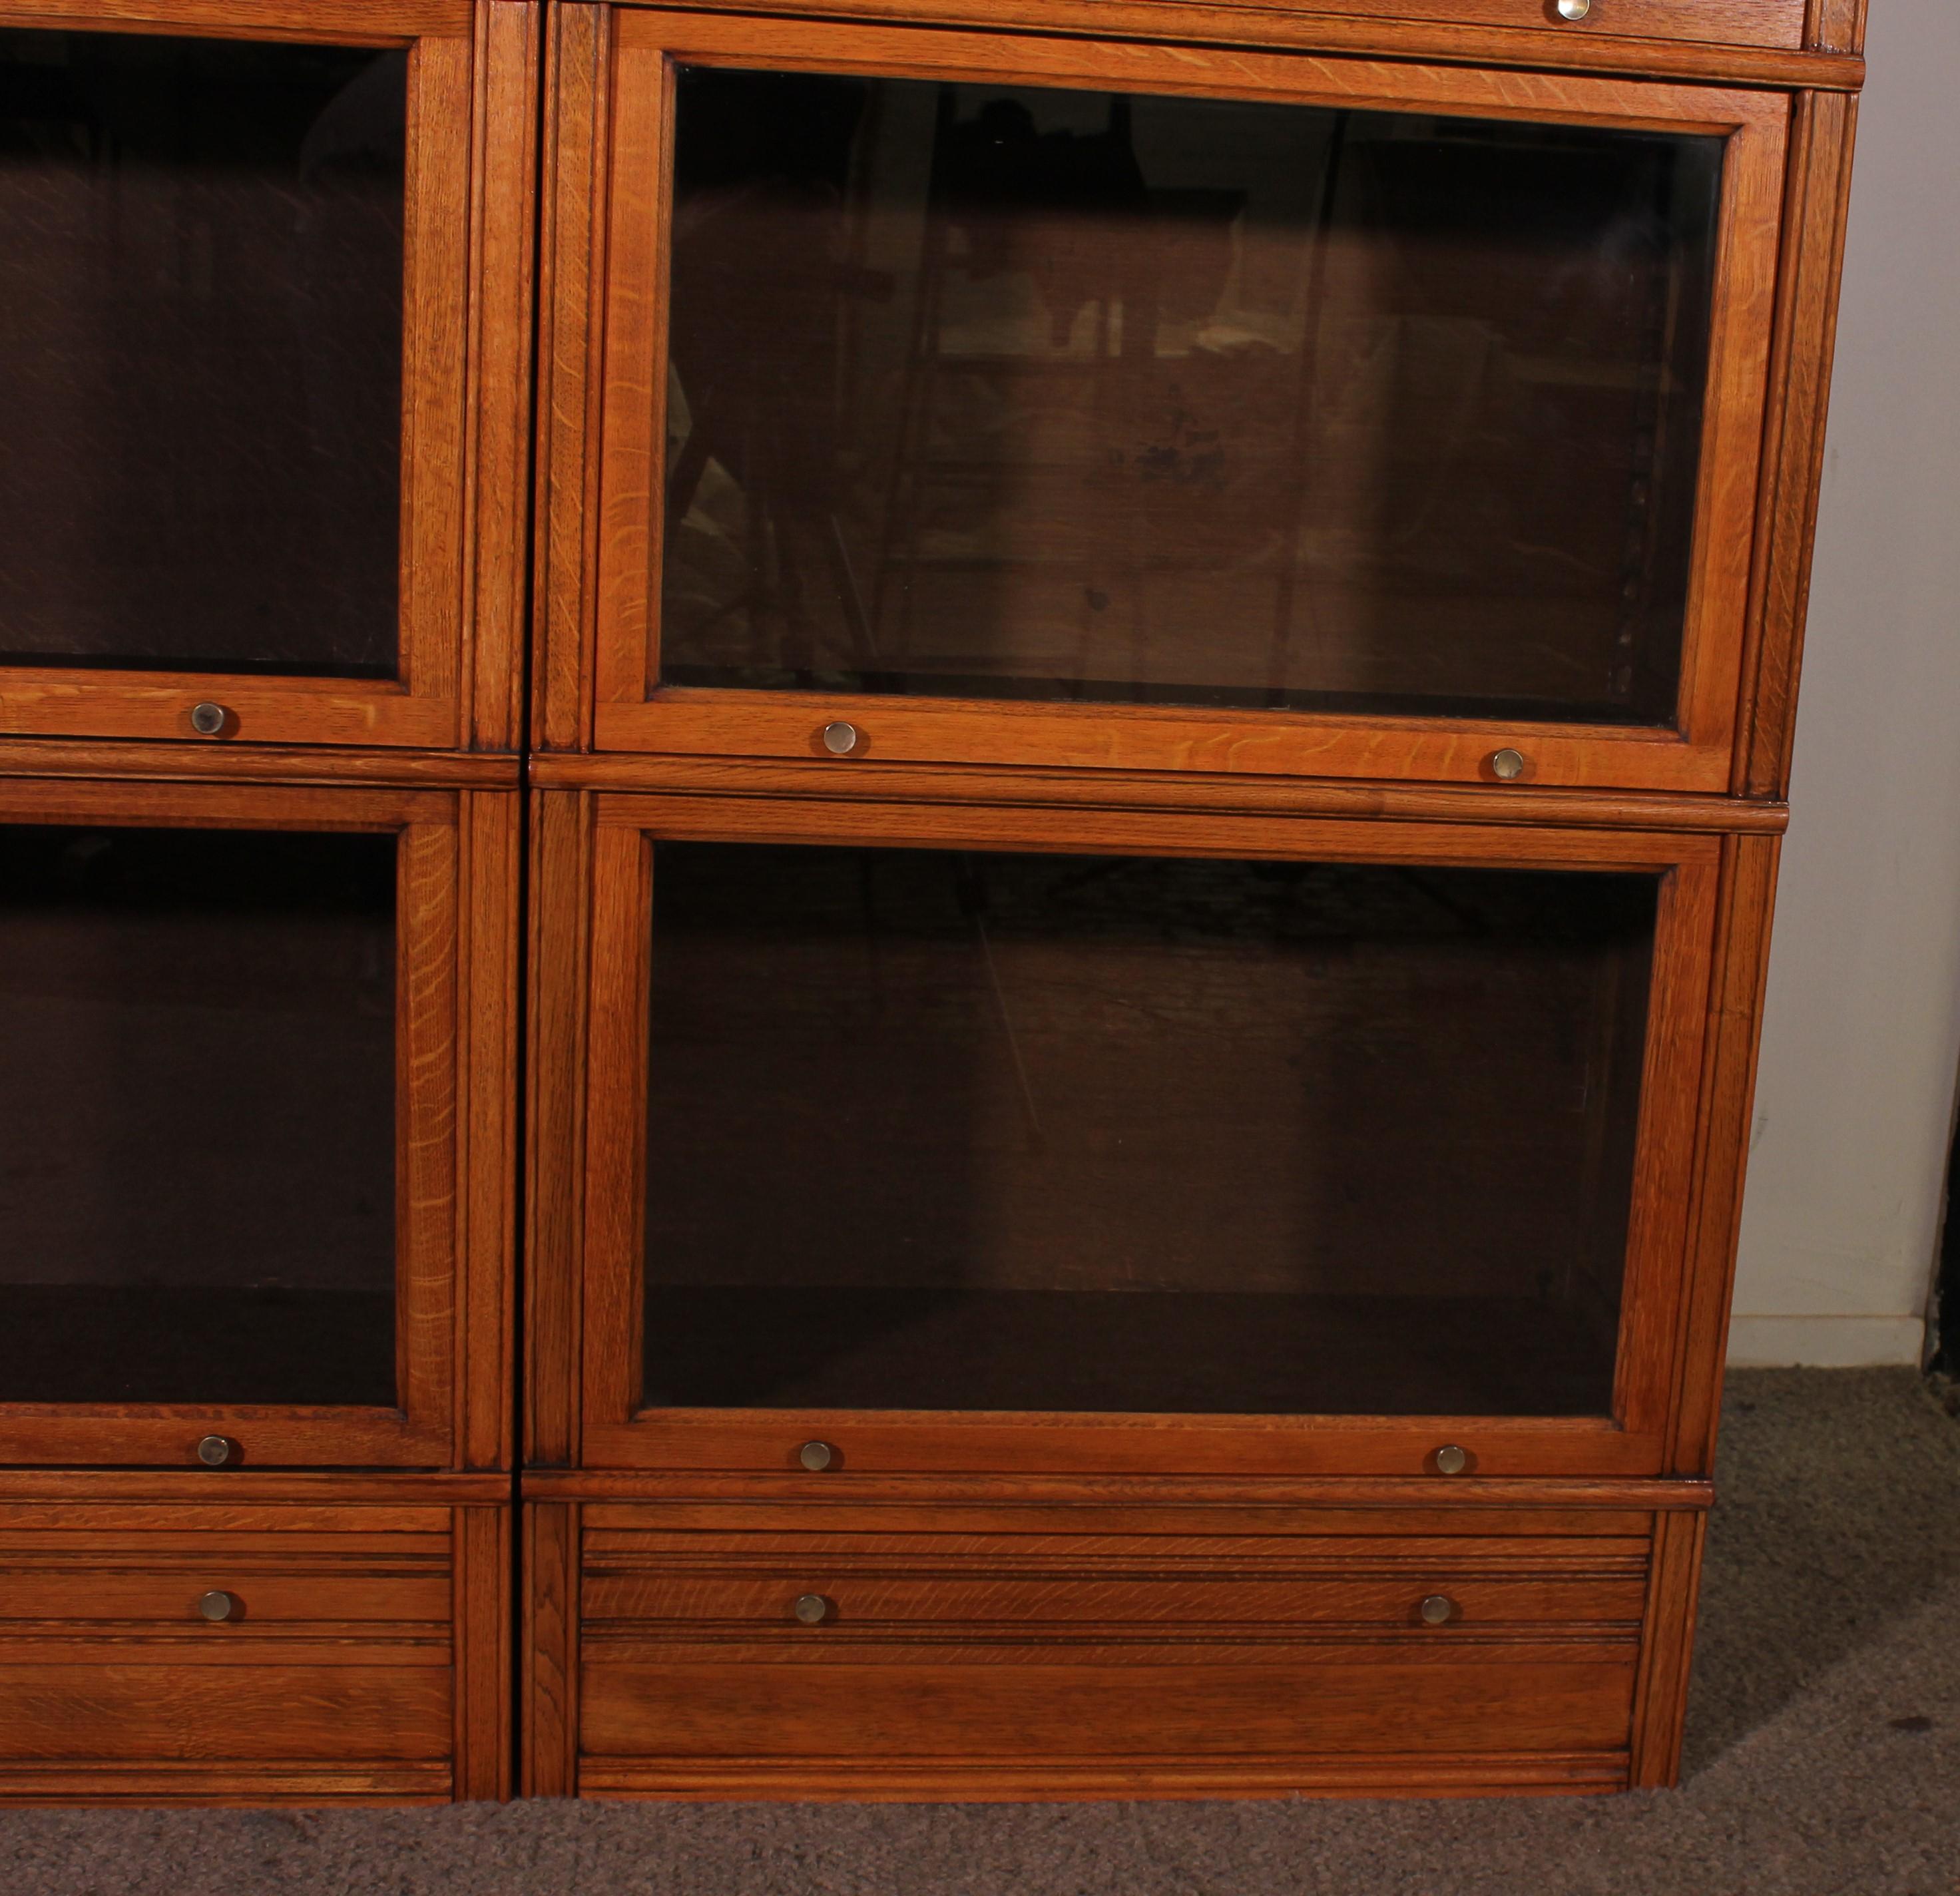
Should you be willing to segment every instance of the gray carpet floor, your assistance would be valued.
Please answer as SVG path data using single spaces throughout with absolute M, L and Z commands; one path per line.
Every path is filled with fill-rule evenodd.
M 0 1896 L 1960 1896 L 1960 1428 L 1908 1371 L 1770 1371 L 1731 1376 L 1682 1789 L 1613 1799 L 989 1805 L 473 1805 L 418 1812 L 21 1812 L 0 1817 Z

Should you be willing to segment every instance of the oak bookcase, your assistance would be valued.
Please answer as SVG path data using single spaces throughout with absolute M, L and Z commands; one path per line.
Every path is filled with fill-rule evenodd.
M 921 0 L 684 8 L 475 0 L 0 0 L 0 1797 L 36 1801 L 406 1801 L 531 1795 L 971 1798 L 1613 1790 L 1676 1777 L 1803 622 L 1863 30 L 1862 0 Z

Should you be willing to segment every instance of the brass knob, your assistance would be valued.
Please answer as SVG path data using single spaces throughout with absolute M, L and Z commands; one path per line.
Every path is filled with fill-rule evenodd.
M 1514 781 L 1521 775 L 1526 768 L 1526 760 L 1522 753 L 1515 749 L 1506 748 L 1494 752 L 1488 761 L 1493 774 L 1500 780 L 1507 781 Z
M 832 754 L 841 756 L 850 754 L 857 748 L 860 741 L 860 734 L 857 728 L 849 722 L 840 721 L 829 723 L 824 727 L 821 734 L 824 747 Z
M 815 1594 L 807 1594 L 798 1597 L 794 1602 L 793 1609 L 795 1618 L 803 1625 L 813 1626 L 822 1624 L 832 1611 L 832 1602 L 823 1595 Z
M 799 1451 L 798 1459 L 803 1468 L 811 1471 L 821 1471 L 829 1468 L 833 1461 L 835 1452 L 829 1444 L 819 1441 L 811 1441 L 803 1444 Z
M 1569 21 L 1575 21 L 1585 18 L 1590 11 L 1592 0 L 1557 0 L 1557 11 L 1562 17 Z
M 201 736 L 214 736 L 221 734 L 225 727 L 228 715 L 225 708 L 213 701 L 203 701 L 194 706 L 189 714 L 189 721 L 193 730 Z
M 1426 1597 L 1420 1602 L 1419 1612 L 1422 1621 L 1427 1625 L 1440 1626 L 1447 1623 L 1457 1614 L 1456 1602 L 1446 1596 L 1437 1595 Z
M 196 1451 L 198 1461 L 208 1466 L 216 1467 L 226 1465 L 235 1458 L 237 1446 L 228 1439 L 218 1435 L 207 1435 L 197 1443 Z
M 213 1622 L 227 1621 L 238 1617 L 241 1605 L 237 1597 L 222 1589 L 212 1589 L 202 1593 L 196 1602 L 196 1611 L 204 1620 Z
M 1468 1455 L 1460 1446 L 1449 1444 L 1440 1447 L 1435 1453 L 1434 1463 L 1438 1471 L 1447 1476 L 1462 1473 L 1468 1465 Z

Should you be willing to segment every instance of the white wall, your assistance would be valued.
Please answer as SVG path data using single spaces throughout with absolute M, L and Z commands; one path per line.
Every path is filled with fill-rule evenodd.
M 1736 1363 L 1916 1362 L 1939 1228 L 1960 1045 L 1960 5 L 1955 0 L 1872 0 L 1867 89 L 1862 108 L 1796 745 L 1790 829 L 1783 853 L 1730 1350 Z

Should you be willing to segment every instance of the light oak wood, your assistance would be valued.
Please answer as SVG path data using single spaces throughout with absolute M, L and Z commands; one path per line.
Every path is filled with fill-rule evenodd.
M 520 1781 L 523 1795 L 534 1796 L 571 1796 L 580 1786 L 577 1754 L 579 1547 L 579 1507 L 553 1501 L 523 1507 L 525 1595 L 523 1640 Z
M 1397 1576 L 1258 1583 L 1217 1581 L 1126 1583 L 1058 1567 L 1052 1586 L 1039 1592 L 1005 1580 L 967 1579 L 955 1575 L 859 1576 L 836 1559 L 808 1558 L 775 1573 L 750 1578 L 708 1568 L 642 1576 L 587 1576 L 581 1609 L 583 1622 L 595 1637 L 612 1621 L 711 1623 L 722 1634 L 807 1640 L 807 1631 L 792 1611 L 797 1599 L 814 1594 L 830 1600 L 831 1644 L 851 1644 L 931 1625 L 941 1638 L 966 1637 L 982 1627 L 1055 1625 L 1085 1628 L 1082 1637 L 1109 1637 L 1115 1629 L 1165 1636 L 1193 1626 L 1232 1627 L 1244 1638 L 1299 1640 L 1325 1623 L 1346 1632 L 1422 1627 L 1421 1600 L 1447 1592 L 1462 1627 L 1490 1633 L 1550 1621 L 1572 1625 L 1596 1621 L 1636 1630 L 1645 1598 L 1644 1578 L 1604 1579 L 1596 1570 L 1562 1582 L 1472 1579 L 1433 1562 Z
M 995 807 L 1071 805 L 1131 810 L 1195 810 L 1558 828 L 1780 834 L 1788 824 L 1787 805 L 1726 797 L 1540 789 L 1529 784 L 1435 787 L 1389 781 L 1346 783 L 1257 776 L 875 764 L 828 758 L 797 762 L 664 756 L 539 754 L 529 760 L 527 779 L 533 787 L 742 797 L 971 804 Z
M 215 750 L 231 735 L 256 743 L 405 746 L 431 749 L 453 746 L 457 731 L 454 700 L 386 682 L 368 686 L 339 679 L 280 679 L 272 682 L 211 673 L 125 671 L 90 675 L 69 670 L 10 665 L 0 672 L 0 733 L 205 743 Z M 228 713 L 226 736 L 199 740 L 189 721 L 192 707 L 203 701 L 220 701 Z
M 1628 1787 L 1625 1753 L 1510 1754 L 1480 1751 L 1472 1755 L 1364 1755 L 1351 1751 L 1274 1766 L 1249 1761 L 1205 1764 L 1185 1756 L 1130 1756 L 1090 1764 L 1076 1760 L 1029 1761 L 1023 1754 L 964 1758 L 953 1766 L 819 1757 L 791 1767 L 770 1761 L 592 1757 L 581 1766 L 581 1796 L 602 1799 L 653 1798 L 677 1801 L 832 1801 L 1017 1802 L 1195 1799 L 1596 1795 Z
M 539 43 L 543 8 L 527 0 L 476 0 L 477 65 L 473 110 L 469 444 L 464 464 L 470 555 L 463 606 L 464 672 L 472 693 L 466 740 L 473 749 L 514 749 L 523 741 L 529 571 L 525 549 L 530 520 L 532 368 Z
M 1707 1528 L 1706 1515 L 1664 1513 L 1657 1516 L 1640 1677 L 1636 1692 L 1631 1783 L 1636 1788 L 1669 1787 L 1678 1782 L 1697 1599 Z
M 453 1796 L 453 1774 L 447 1761 L 392 1764 L 380 1767 L 277 1760 L 237 1765 L 218 1762 L 126 1764 L 118 1761 L 68 1763 L 12 1762 L 0 1768 L 0 1802 L 43 1806 L 142 1807 L 183 1804 L 218 1807 L 419 1805 L 449 1802 Z
M 767 1472 L 794 1469 L 799 1445 L 815 1436 L 837 1446 L 842 1468 L 872 1474 L 988 1472 L 1420 1474 L 1440 1442 L 1462 1445 L 1475 1471 L 1495 1475 L 1647 1475 L 1660 1472 L 1673 1383 L 1671 1354 L 1683 1274 L 1720 845 L 1712 838 L 1549 829 L 1533 830 L 1062 808 L 1029 809 L 602 795 L 590 837 L 578 810 L 549 813 L 565 793 L 542 794 L 539 886 L 557 888 L 554 912 L 591 920 L 586 1035 L 550 1053 L 555 1074 L 584 1074 L 582 1139 L 561 1080 L 549 1160 L 562 1169 L 550 1201 L 562 1217 L 578 1197 L 584 1208 L 577 1248 L 558 1224 L 549 1251 L 534 1255 L 532 1301 L 558 1314 L 533 1331 L 533 1370 L 559 1400 L 581 1363 L 584 1395 L 578 1457 L 582 1466 Z M 703 840 L 1033 849 L 1289 859 L 1663 869 L 1614 1420 L 1431 1417 L 1233 1418 L 803 1411 L 638 1411 L 646 997 L 651 911 L 649 836 Z M 575 1001 L 551 988 L 578 965 L 575 946 L 539 960 L 540 1013 L 554 1008 L 557 1035 L 580 1032 Z M 571 892 L 590 848 L 589 894 Z
M 1808 0 L 1805 44 L 1828 52 L 1861 55 L 1864 49 L 1868 0 Z
M 599 1758 L 777 1761 L 787 1790 L 800 1774 L 821 1778 L 826 1763 L 857 1759 L 895 1765 L 1015 1760 L 1023 1768 L 1153 1754 L 1276 1764 L 1359 1752 L 1396 1753 L 1412 1765 L 1428 1752 L 1462 1753 L 1497 1742 L 1515 1751 L 1614 1752 L 1625 1746 L 1634 1649 L 1561 1643 L 1509 1649 L 1500 1659 L 1321 1652 L 1289 1667 L 1268 1651 L 1201 1645 L 1176 1653 L 1154 1646 L 1147 1660 L 1121 1649 L 1000 1646 L 982 1653 L 970 1643 L 804 1664 L 752 1646 L 663 1643 L 657 1650 L 587 1640 L 581 1694 L 581 1743 Z
M 11 1475 L 0 1507 L 0 1691 L 10 1710 L 0 1738 L 0 1802 L 394 1802 L 508 1794 L 511 1507 L 499 1501 L 454 1508 L 442 1498 L 453 1478 L 240 1477 L 238 1500 L 108 1499 L 113 1484 L 131 1494 L 173 1486 L 176 1477 Z M 196 1602 L 213 1589 L 234 1596 L 232 1618 L 208 1621 Z M 368 1497 L 392 1486 L 402 1498 L 385 1503 Z
M 468 38 L 471 30 L 470 0 L 312 0 L 303 7 L 287 0 L 30 0 L 30 4 L 7 8 L 9 24 L 51 28 L 136 31 L 383 46 L 408 44 L 425 36 Z
M 823 725 L 847 712 L 861 733 L 854 757 L 892 762 L 1026 765 L 1061 769 L 1217 771 L 1489 783 L 1493 754 L 1513 746 L 1527 758 L 1526 782 L 1647 791 L 1720 791 L 1730 781 L 1748 594 L 1750 541 L 1774 293 L 1787 103 L 1774 94 L 1201 48 L 1182 48 L 688 14 L 663 9 L 622 12 L 614 32 L 599 514 L 593 743 L 598 749 L 761 759 L 821 756 Z M 1727 140 L 1694 560 L 1682 660 L 1679 730 L 1085 705 L 1074 706 L 658 687 L 657 582 L 663 476 L 670 93 L 673 68 L 680 62 L 1052 84 L 1707 132 Z M 547 620 L 546 637 L 569 642 L 571 622 Z M 571 661 L 547 652 L 546 675 L 562 676 Z
M 1753 1110 L 1753 1100 L 1779 846 L 1777 838 L 1737 837 L 1725 844 L 1723 883 L 1717 927 L 1717 965 L 1702 1090 L 1703 1112 L 1689 1276 L 1682 1300 L 1682 1331 L 1675 1350 L 1678 1385 L 1669 1467 L 1673 1473 L 1706 1476 L 1712 1468 Z
M 1783 796 L 1789 785 L 1797 686 L 1821 479 L 1857 113 L 1854 98 L 1800 94 L 1796 101 L 1785 222 L 1789 237 L 1783 262 L 1772 380 L 1778 399 L 1771 414 L 1758 516 L 1749 673 L 1754 682 L 1746 744 L 1739 749 L 1732 787 L 1747 794 Z
M 472 974 L 507 996 L 514 952 L 515 798 L 488 793 L 473 808 L 476 897 L 488 911 L 488 931 L 462 931 L 465 895 L 458 832 L 463 797 L 448 791 L 0 778 L 0 822 L 364 831 L 396 834 L 397 1385 L 401 1406 L 392 1408 L 0 1403 L 0 1456 L 18 1463 L 150 1462 L 193 1468 L 199 1438 L 217 1432 L 237 1441 L 240 1468 L 307 1465 L 451 1467 L 473 1439 L 492 1464 L 508 1459 L 511 1157 L 508 1103 L 514 1079 L 511 1029 L 495 1008 L 473 1008 L 468 1094 L 459 1053 L 459 994 Z M 459 1181 L 473 1165 L 473 1222 Z
M 528 919 L 531 988 L 528 1021 L 523 1456 L 527 1465 L 567 1465 L 578 1457 L 581 1239 L 584 1185 L 581 1160 L 587 1092 L 584 1063 L 587 1020 L 592 801 L 575 794 L 533 798 L 531 813 L 531 904 Z
M 541 208 L 541 297 L 537 364 L 537 485 L 531 744 L 542 752 L 589 747 L 598 531 L 597 457 L 603 336 L 596 314 L 606 273 L 605 165 L 608 143 L 609 8 L 563 3 L 552 8 L 545 89 L 545 187 Z
M 1805 43 L 1803 0 L 1596 0 L 1592 11 L 1580 22 L 1564 23 L 1575 60 L 1583 62 L 1591 43 L 1601 36 L 1662 38 L 1723 46 L 1795 49 Z M 1306 17 L 1373 16 L 1405 24 L 1457 24 L 1534 30 L 1555 17 L 1542 0 L 1294 0 L 1295 10 Z
M 820 756 L 824 726 L 845 717 L 860 731 L 860 746 L 847 764 L 1023 765 L 1066 771 L 1239 772 L 1286 777 L 1408 780 L 1474 787 L 1496 782 L 1489 761 L 1499 749 L 1516 749 L 1527 759 L 1525 784 L 1693 794 L 1722 791 L 1730 771 L 1727 737 L 1701 746 L 1667 732 L 1549 724 L 1516 725 L 1449 719 L 1338 717 L 1303 712 L 1249 713 L 1115 706 L 987 705 L 921 698 L 662 688 L 636 702 L 600 703 L 594 714 L 595 745 L 600 749 L 778 762 Z
M 827 1487 L 798 1474 L 524 1470 L 520 1478 L 525 1500 L 584 1502 L 587 1523 L 595 1532 L 635 1528 L 634 1504 L 659 1502 L 661 1520 L 678 1529 L 714 1531 L 749 1524 L 810 1532 L 816 1507 L 822 1523 L 839 1529 L 916 1529 L 921 1505 L 932 1508 L 931 1526 L 950 1532 L 1046 1532 L 1066 1523 L 1067 1511 L 1087 1508 L 1109 1532 L 1190 1533 L 1197 1519 L 1208 1532 L 1287 1532 L 1298 1510 L 1312 1509 L 1316 1532 L 1643 1535 L 1652 1509 L 1708 1509 L 1713 1492 L 1707 1482 L 1612 1477 L 1488 1478 L 1467 1473 L 1442 1484 L 1435 1477 L 1083 1475 L 966 1473 L 911 1476 L 844 1471 Z
M 410 750 L 191 744 L 0 738 L 0 778 L 92 778 L 117 782 L 203 782 L 297 786 L 342 784 L 517 790 L 523 784 L 524 763 L 518 756 Z
M 443 1760 L 450 1751 L 449 1678 L 440 1658 L 427 1663 L 402 1662 L 396 1652 L 373 1646 L 355 1657 L 345 1647 L 326 1646 L 307 1661 L 297 1658 L 234 1662 L 185 1663 L 127 1643 L 118 1644 L 113 1665 L 89 1664 L 68 1653 L 20 1653 L 5 1672 L 11 1717 L 0 1731 L 0 1762 L 202 1762 L 243 1764 L 254 1760 L 339 1761 L 352 1764 Z
M 896 1508 L 607 1504 L 584 1509 L 578 1787 L 582 1795 L 931 1796 L 1262 1795 L 1290 1789 L 1609 1788 L 1624 1783 L 1637 1629 L 1647 1608 L 1649 1516 L 1566 1516 L 1556 1536 L 1493 1536 L 1494 1514 L 1448 1506 L 1370 1519 L 1351 1509 L 1274 1511 L 1262 1535 L 1204 1505 L 1138 1518 L 1124 1508 L 1021 1509 L 1018 1527 L 979 1528 L 931 1501 Z M 1456 1597 L 1461 1616 L 1441 1627 L 1423 1624 L 1415 1605 L 1433 1591 Z M 789 1608 L 804 1591 L 831 1595 L 834 1610 L 820 1625 L 799 1624 Z
M 1831 49 L 1796 51 L 1704 37 L 1707 30 L 1680 37 L 1638 37 L 1623 27 L 1628 12 L 1615 11 L 1621 29 L 1579 30 L 1543 11 L 1532 17 L 1525 0 L 1509 25 L 1465 23 L 1459 11 L 1411 20 L 1386 5 L 1366 13 L 1351 0 L 1279 9 L 1201 0 L 829 0 L 825 14 L 842 18 L 988 29 L 1072 32 L 1099 37 L 1408 58 L 1548 71 L 1583 71 L 1771 87 L 1856 90 L 1863 83 L 1864 62 L 1853 52 Z M 728 10 L 767 16 L 779 0 L 732 0 Z M 1694 13 L 1703 22 L 1721 18 L 1717 7 L 1696 3 Z M 1847 8 L 1854 0 L 1813 0 L 1815 5 Z
M 515 794 L 473 792 L 460 799 L 460 904 L 457 1010 L 463 1188 L 457 1194 L 453 1255 L 462 1267 L 456 1299 L 457 1436 L 462 1466 L 505 1470 L 514 1465 L 517 1434 L 514 1401 L 518 1327 L 517 1191 L 521 1156 L 520 1102 L 517 1095 L 521 997 L 523 799 Z
M 4 24 L 412 47 L 404 403 L 403 674 L 392 685 L 11 668 L 0 673 L 0 821 L 396 832 L 400 852 L 401 1410 L 1 1408 L 0 1539 L 0 1802 L 101 1804 L 419 1802 L 511 1796 L 926 1799 L 1599 1793 L 1676 1780 L 1814 522 L 1864 27 L 1864 0 L 1602 0 L 1576 25 L 1529 0 L 1300 0 L 1285 8 L 1190 0 L 832 0 L 819 20 L 740 0 L 718 10 L 482 0 L 39 0 Z M 672 62 L 704 63 L 1068 84 L 1716 132 L 1729 139 L 1682 731 L 654 689 Z M 1612 1419 L 637 1410 L 649 837 L 1658 870 L 1664 877 Z M 243 1466 L 197 1468 L 191 1445 L 214 1430 L 244 1443 Z M 831 759 L 815 734 L 840 709 L 866 733 L 858 753 Z M 216 741 L 189 731 L 189 705 L 216 697 L 234 714 Z M 214 1625 L 190 1604 L 212 1586 L 236 1592 L 243 1617 Z M 841 1450 L 822 1474 L 795 1461 L 812 1435 Z M 1440 1590 L 1461 1610 L 1434 1627 L 1413 1609 Z M 810 1590 L 835 1603 L 814 1627 L 789 1611 Z M 1526 771 L 1500 784 L 1489 755 L 1515 743 Z M 1442 1440 L 1469 1451 L 1462 1475 L 1436 1471 Z
M 459 1799 L 502 1799 L 512 1795 L 515 1760 L 515 1695 L 511 1662 L 515 1572 L 514 1507 L 507 1505 L 459 1508 L 455 1513 L 456 1557 L 453 1600 L 455 1671 L 454 1722 L 455 1793 Z
M 438 1530 L 444 1518 L 431 1511 L 453 1505 L 494 1503 L 511 1498 L 513 1478 L 510 1474 L 364 1470 L 357 1474 L 295 1470 L 71 1468 L 0 1469 L 0 1502 L 5 1520 L 18 1525 L 85 1525 L 84 1512 L 107 1502 L 120 1504 L 116 1518 L 134 1529 L 182 1522 L 199 1529 L 242 1528 L 299 1529 L 321 1523 L 336 1531 L 350 1530 L 364 1520 L 379 1531 Z
M 514 746 L 520 722 L 529 441 L 528 380 L 536 10 L 508 0 L 39 0 L 0 9 L 0 24 L 71 30 L 138 30 L 361 45 L 409 46 L 403 300 L 399 663 L 391 682 L 13 665 L 0 670 L 0 733 L 179 742 L 217 749 L 234 743 L 445 749 Z M 192 706 L 211 700 L 230 714 L 218 737 L 199 738 L 188 722 Z

